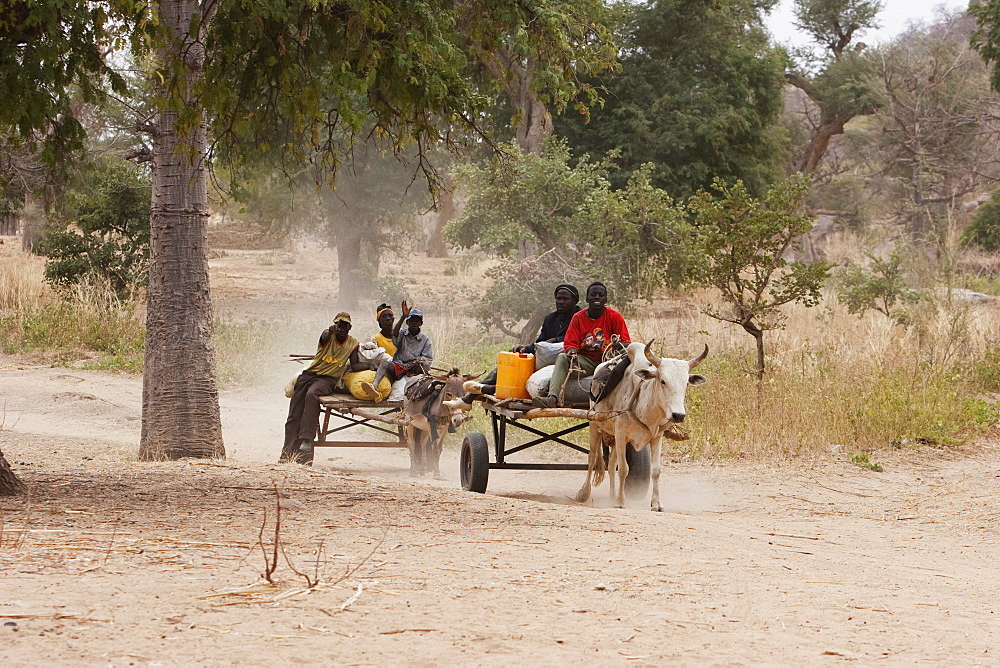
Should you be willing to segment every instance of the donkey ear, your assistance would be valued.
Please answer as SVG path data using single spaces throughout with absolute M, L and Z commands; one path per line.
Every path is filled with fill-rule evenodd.
M 484 371 L 477 374 L 465 374 L 463 377 L 465 381 L 469 381 L 474 380 L 486 373 L 485 369 Z

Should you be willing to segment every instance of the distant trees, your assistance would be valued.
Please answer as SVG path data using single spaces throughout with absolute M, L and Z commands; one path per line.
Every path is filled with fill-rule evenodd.
M 780 139 L 774 128 L 782 105 L 783 57 L 769 42 L 759 13 L 770 4 L 743 0 L 725 0 L 715 3 L 657 0 L 634 5 L 622 2 L 618 28 L 621 68 L 620 73 L 593 81 L 606 89 L 604 104 L 590 110 L 589 117 L 569 112 L 557 119 L 557 133 L 566 139 L 576 154 L 602 155 L 617 150 L 616 167 L 608 173 L 613 187 L 621 188 L 642 164 L 650 163 L 649 182 L 682 199 L 720 178 L 730 183 L 740 178 L 752 192 L 762 192 L 779 171 Z
M 81 181 L 68 189 L 57 220 L 36 247 L 36 252 L 49 258 L 45 268 L 45 279 L 57 287 L 66 287 L 89 281 L 104 286 L 121 298 L 131 295 L 135 289 L 146 285 L 148 275 L 150 186 L 148 174 L 127 162 L 105 157 L 84 171 Z
M 839 301 L 847 307 L 849 312 L 860 317 L 869 310 L 874 310 L 899 322 L 905 323 L 907 319 L 906 314 L 896 309 L 897 305 L 911 305 L 920 300 L 920 294 L 908 287 L 903 266 L 903 256 L 898 248 L 885 260 L 868 253 L 869 270 L 849 263 L 837 271 L 836 280 Z
M 945 219 L 947 210 L 954 208 L 963 197 L 1000 176 L 1000 127 L 995 120 L 1000 109 L 1000 98 L 990 90 L 988 73 L 969 43 L 974 25 L 964 13 L 946 15 L 927 29 L 910 31 L 879 50 L 873 64 L 879 102 L 874 131 L 866 140 L 863 157 L 876 177 L 874 183 L 882 187 L 896 205 L 895 210 L 907 220 L 910 234 L 918 241 L 932 240 L 937 234 L 933 221 Z
M 652 186 L 647 169 L 640 170 L 619 190 L 612 190 L 608 177 L 611 161 L 572 160 L 570 149 L 562 141 L 549 140 L 542 155 L 526 154 L 512 148 L 514 158 L 508 165 L 488 167 L 468 166 L 456 171 L 456 179 L 470 195 L 462 214 L 444 229 L 450 241 L 461 247 L 477 246 L 506 259 L 504 264 L 489 273 L 495 283 L 487 290 L 477 316 L 484 323 L 514 334 L 511 327 L 527 320 L 518 337 L 526 337 L 537 333 L 538 319 L 547 312 L 552 285 L 586 276 L 599 276 L 621 300 L 650 296 L 669 279 L 670 251 L 679 242 L 674 229 L 681 216 L 667 193 Z M 533 249 L 525 254 L 526 243 Z

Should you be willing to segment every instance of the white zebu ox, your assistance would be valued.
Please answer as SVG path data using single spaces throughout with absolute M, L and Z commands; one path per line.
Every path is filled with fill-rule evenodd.
M 610 472 L 611 494 L 615 496 L 614 472 L 617 467 L 619 480 L 616 507 L 625 507 L 625 480 L 629 470 L 625 455 L 629 442 L 637 452 L 650 447 L 652 491 L 651 510 L 662 511 L 659 494 L 661 444 L 665 432 L 685 419 L 685 393 L 688 385 L 699 385 L 706 382 L 704 376 L 688 373 L 708 356 L 707 344 L 703 353 L 690 361 L 671 358 L 660 358 L 651 352 L 652 339 L 648 344 L 631 343 L 626 350 L 631 362 L 618 386 L 591 408 L 598 412 L 607 411 L 617 415 L 603 421 L 590 421 L 590 449 L 586 482 L 577 494 L 577 500 L 581 502 L 590 499 L 592 486 L 600 485 L 606 472 L 602 448 L 602 435 L 607 434 L 615 437 L 606 470 Z

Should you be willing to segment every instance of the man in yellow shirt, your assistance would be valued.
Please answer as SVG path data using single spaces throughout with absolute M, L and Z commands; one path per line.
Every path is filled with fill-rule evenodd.
M 347 370 L 360 371 L 367 367 L 358 355 L 359 342 L 349 334 L 352 327 L 350 315 L 344 311 L 337 314 L 332 325 L 320 335 L 316 354 L 310 366 L 300 374 L 296 381 L 285 426 L 285 438 L 280 460 L 311 464 L 313 459 L 313 442 L 318 428 L 320 408 L 319 397 L 331 394 Z
M 344 384 L 348 391 L 355 397 L 378 402 L 383 401 L 388 397 L 392 390 L 392 386 L 388 378 L 382 378 L 376 387 L 375 379 L 380 357 L 375 359 L 368 357 L 372 369 L 358 372 L 352 372 L 345 375 Z M 374 346 L 381 347 L 390 358 L 396 351 L 396 347 L 392 340 L 394 314 L 393 309 L 383 302 L 376 308 L 376 319 L 381 330 L 373 336 L 373 343 L 362 344 L 362 358 L 366 357 L 368 353 L 365 349 Z

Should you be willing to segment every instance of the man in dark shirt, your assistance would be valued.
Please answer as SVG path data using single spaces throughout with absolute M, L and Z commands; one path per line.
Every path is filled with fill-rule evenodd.
M 522 345 L 516 345 L 511 348 L 511 352 L 535 353 L 535 344 L 544 342 L 551 343 L 562 343 L 569 324 L 574 314 L 581 310 L 578 304 L 580 298 L 578 290 L 574 285 L 562 284 L 555 288 L 554 293 L 556 304 L 556 310 L 546 316 L 539 334 L 534 344 Z M 495 369 L 481 381 L 480 391 L 473 394 L 466 394 L 461 400 L 470 405 L 477 397 L 481 399 L 483 394 L 493 395 L 496 391 L 497 370 Z
M 559 343 L 563 340 L 570 321 L 575 313 L 580 310 L 578 303 L 580 298 L 577 288 L 568 284 L 561 284 L 555 288 L 554 295 L 556 306 L 556 310 L 545 317 L 539 334 L 535 342 Z M 517 345 L 512 348 L 511 352 L 535 353 L 535 343 L 527 345 Z

